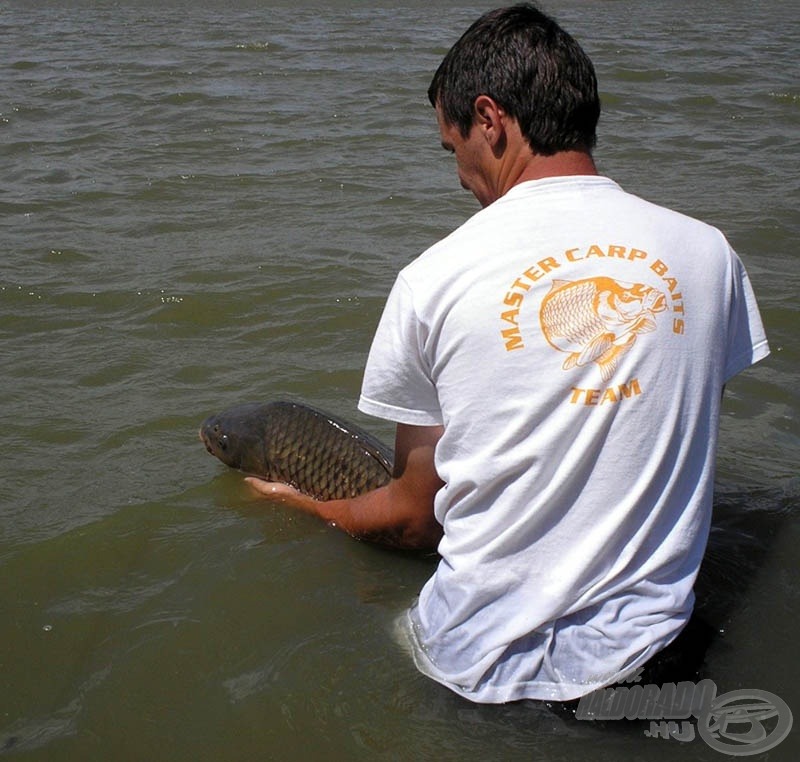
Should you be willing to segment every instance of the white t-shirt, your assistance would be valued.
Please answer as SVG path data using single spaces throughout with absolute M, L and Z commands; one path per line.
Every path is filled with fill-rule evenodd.
M 571 700 L 615 681 L 643 663 L 674 638 L 687 621 L 694 603 L 692 589 L 709 529 L 720 401 L 725 381 L 770 352 L 752 291 L 742 264 L 719 230 L 630 195 L 606 177 L 558 177 L 520 184 L 406 267 L 397 278 L 374 338 L 358 407 L 364 412 L 401 423 L 445 426 L 434 459 L 444 485 L 435 498 L 435 513 L 444 530 L 438 567 L 409 613 L 410 633 L 419 670 L 472 701 L 497 703 L 525 698 Z

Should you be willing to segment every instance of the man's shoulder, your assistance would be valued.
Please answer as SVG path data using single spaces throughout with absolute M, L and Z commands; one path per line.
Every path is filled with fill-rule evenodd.
M 430 277 L 426 274 L 443 266 L 451 269 L 456 262 L 464 265 L 481 250 L 491 229 L 491 220 L 487 226 L 481 223 L 485 221 L 490 207 L 477 212 L 452 231 L 426 249 L 402 269 L 402 273 L 409 279 L 420 277 Z
M 476 268 L 483 271 L 488 258 L 501 266 L 506 253 L 528 248 L 533 258 L 546 255 L 560 246 L 568 248 L 577 241 L 599 238 L 614 240 L 656 241 L 666 245 L 698 247 L 708 253 L 715 251 L 724 257 L 730 249 L 727 239 L 719 229 L 701 219 L 624 189 L 614 181 L 604 176 L 559 177 L 527 182 L 515 187 L 493 204 L 476 212 L 453 231 L 421 253 L 402 270 L 404 277 L 410 285 L 425 289 L 440 279 L 458 278 L 460 273 Z
M 711 224 L 688 212 L 667 204 L 667 202 L 640 195 L 631 191 L 618 188 L 620 194 L 614 202 L 624 210 L 626 206 L 634 208 L 637 214 L 646 220 L 651 219 L 655 220 L 661 218 L 673 226 L 682 227 L 693 229 L 699 233 L 703 232 L 713 236 L 721 236 L 722 232 Z

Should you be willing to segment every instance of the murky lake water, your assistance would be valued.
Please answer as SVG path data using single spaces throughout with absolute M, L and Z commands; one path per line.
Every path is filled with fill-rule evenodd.
M 388 440 L 391 427 L 355 412 L 362 367 L 383 301 L 398 269 L 476 210 L 475 201 L 457 186 L 452 158 L 443 152 L 425 93 L 432 72 L 451 43 L 488 4 L 334 2 L 319 10 L 306 3 L 28 2 L 12 0 L 1 9 L 0 189 L 0 425 L 0 752 L 33 760 L 417 760 L 724 759 L 698 739 L 690 745 L 564 720 L 537 704 L 474 707 L 420 676 L 391 638 L 392 618 L 410 602 L 434 568 L 432 559 L 380 550 L 348 539 L 318 522 L 259 501 L 199 445 L 196 428 L 206 414 L 244 400 L 302 399 L 354 420 Z M 604 106 L 597 156 L 601 169 L 632 191 L 705 219 L 724 229 L 751 273 L 773 350 L 771 357 L 730 384 L 724 409 L 718 479 L 737 512 L 784 511 L 748 582 L 720 592 L 731 603 L 707 669 L 721 692 L 752 687 L 776 693 L 800 713 L 798 575 L 798 320 L 800 205 L 800 20 L 793 2 L 709 2 L 681 8 L 649 0 L 551 1 L 547 6 L 584 44 L 597 66 Z M 768 759 L 796 759 L 799 745 L 790 736 Z

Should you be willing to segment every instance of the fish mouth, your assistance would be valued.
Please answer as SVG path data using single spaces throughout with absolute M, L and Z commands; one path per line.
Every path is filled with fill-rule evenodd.
M 658 291 L 655 291 L 646 298 L 643 305 L 645 309 L 647 309 L 655 313 L 664 311 L 667 305 L 666 298 L 664 294 Z
M 214 455 L 214 451 L 211 445 L 210 440 L 204 428 L 198 429 L 198 437 L 205 447 L 205 448 L 210 454 Z
M 205 425 L 200 428 L 198 432 L 199 438 L 208 452 L 216 457 L 221 458 L 221 455 L 227 451 L 229 446 L 229 439 L 227 434 L 221 432 L 219 424 L 212 425 L 214 426 Z

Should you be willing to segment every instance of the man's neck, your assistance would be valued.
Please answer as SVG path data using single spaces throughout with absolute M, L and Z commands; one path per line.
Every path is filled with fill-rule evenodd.
M 473 131 L 478 130 L 477 138 L 478 151 L 483 144 L 481 138 L 487 139 L 480 159 L 484 170 L 478 200 L 485 206 L 506 194 L 510 189 L 523 182 L 553 177 L 588 175 L 597 175 L 598 171 L 590 152 L 586 150 L 566 150 L 547 155 L 536 153 L 523 135 L 516 120 L 507 116 L 497 104 L 485 95 L 480 99 L 484 107 L 484 118 L 473 125 Z M 473 143 L 473 139 L 474 132 L 469 135 Z
M 523 182 L 554 177 L 584 175 L 599 175 L 598 170 L 591 155 L 587 152 L 574 150 L 559 152 L 550 156 L 545 156 L 538 154 L 533 155 L 508 189 Z

